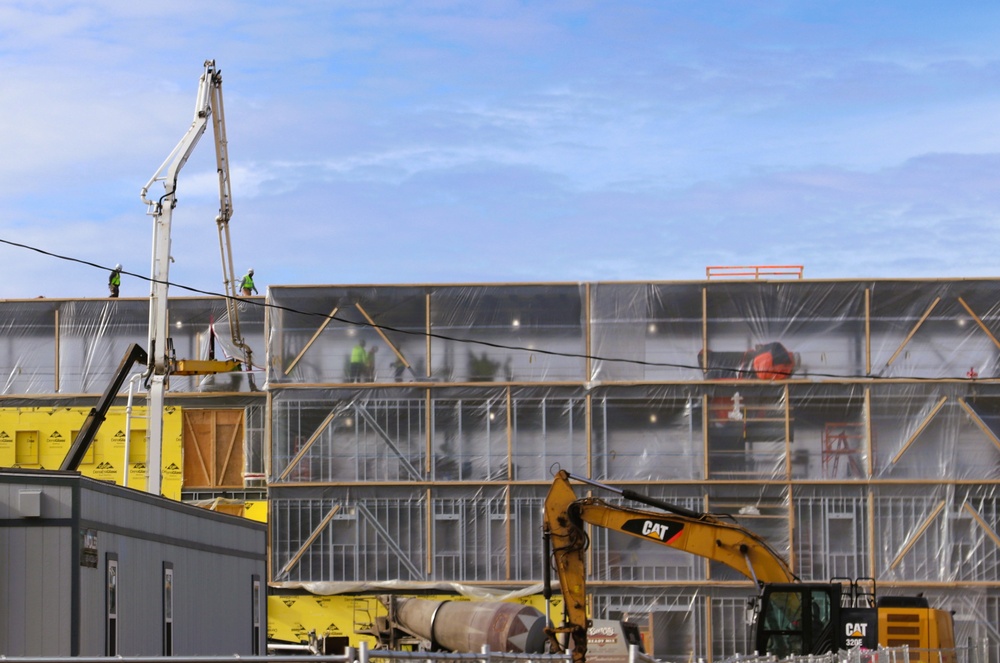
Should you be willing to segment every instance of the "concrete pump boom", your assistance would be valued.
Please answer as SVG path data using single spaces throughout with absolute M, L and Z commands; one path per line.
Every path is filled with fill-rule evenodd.
M 149 473 L 148 491 L 159 495 L 161 480 L 162 413 L 170 374 L 208 374 L 232 371 L 239 368 L 238 361 L 176 361 L 169 336 L 168 299 L 172 212 L 177 203 L 175 195 L 178 175 L 206 130 L 210 117 L 213 121 L 219 184 L 220 209 L 216 219 L 220 239 L 227 307 L 232 340 L 243 353 L 245 370 L 252 370 L 252 355 L 239 330 L 236 296 L 236 288 L 228 226 L 232 213 L 227 144 L 221 89 L 222 79 L 213 59 L 204 62 L 204 71 L 200 78 L 193 121 L 185 134 L 141 191 L 141 198 L 154 222 L 150 295 L 147 380 L 149 411 L 147 430 L 147 444 Z M 158 198 L 149 191 L 157 183 L 162 183 L 164 191 Z

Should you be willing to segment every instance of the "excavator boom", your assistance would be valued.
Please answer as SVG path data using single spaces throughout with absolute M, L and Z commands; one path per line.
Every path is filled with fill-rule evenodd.
M 566 625 L 553 630 L 553 638 L 558 633 L 568 633 L 573 642 L 574 663 L 583 663 L 587 646 L 586 579 L 586 550 L 589 544 L 584 524 L 606 528 L 723 563 L 741 573 L 756 584 L 792 582 L 798 580 L 785 561 L 761 537 L 738 525 L 706 513 L 699 513 L 608 486 L 560 470 L 555 477 L 545 501 L 544 512 L 544 529 L 558 576 L 566 613 Z M 660 512 L 613 505 L 594 497 L 579 498 L 576 494 L 570 479 L 601 487 L 665 510 Z
M 918 625 L 907 627 L 911 646 L 940 650 L 945 659 L 953 661 L 954 636 L 951 616 L 943 610 L 930 608 L 925 599 L 909 598 L 876 602 L 873 579 L 802 583 L 781 556 L 755 533 L 712 514 L 697 512 L 561 471 L 557 472 L 544 505 L 545 550 L 556 568 L 564 601 L 564 624 L 546 631 L 556 648 L 563 649 L 560 634 L 571 637 L 573 663 L 585 663 L 587 650 L 586 551 L 589 544 L 586 525 L 605 528 L 722 563 L 751 579 L 761 592 L 754 603 L 755 649 L 780 656 L 818 654 L 859 646 L 873 648 L 903 643 L 892 631 L 902 621 Z M 599 487 L 663 511 L 652 511 L 611 504 L 595 497 L 577 498 L 571 480 Z M 862 580 L 871 580 L 871 592 L 863 591 Z M 546 597 L 551 595 L 546 582 Z

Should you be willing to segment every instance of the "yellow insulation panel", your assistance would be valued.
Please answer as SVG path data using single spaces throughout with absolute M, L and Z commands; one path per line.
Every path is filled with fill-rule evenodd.
M 53 470 L 60 467 L 91 409 L 87 408 L 22 407 L 18 408 L 0 408 L 0 466 Z M 126 419 L 124 407 L 111 407 L 78 471 L 85 476 L 143 490 L 147 487 L 146 407 L 132 407 L 131 429 L 126 450 Z M 181 408 L 167 406 L 164 410 L 161 458 L 161 492 L 165 497 L 180 500 L 183 478 L 183 453 Z

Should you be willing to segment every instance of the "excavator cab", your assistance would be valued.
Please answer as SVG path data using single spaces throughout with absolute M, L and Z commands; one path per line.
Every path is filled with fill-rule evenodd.
M 756 607 L 757 611 L 755 641 L 758 652 L 773 654 L 780 658 L 824 653 L 857 647 L 878 649 L 878 614 L 876 608 L 845 604 L 841 583 L 771 583 L 764 586 Z

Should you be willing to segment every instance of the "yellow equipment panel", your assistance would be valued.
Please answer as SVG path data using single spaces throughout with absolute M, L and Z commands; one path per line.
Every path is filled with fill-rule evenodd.
M 39 469 L 59 469 L 91 408 L 43 407 L 23 407 L 19 408 L 0 408 L 0 466 Z M 146 407 L 132 407 L 131 433 L 126 437 L 125 407 L 112 407 L 78 469 L 85 476 L 143 490 L 147 487 L 146 466 Z M 161 476 L 161 489 L 164 496 L 178 501 L 181 496 L 183 459 L 181 408 L 167 406 L 164 410 Z

